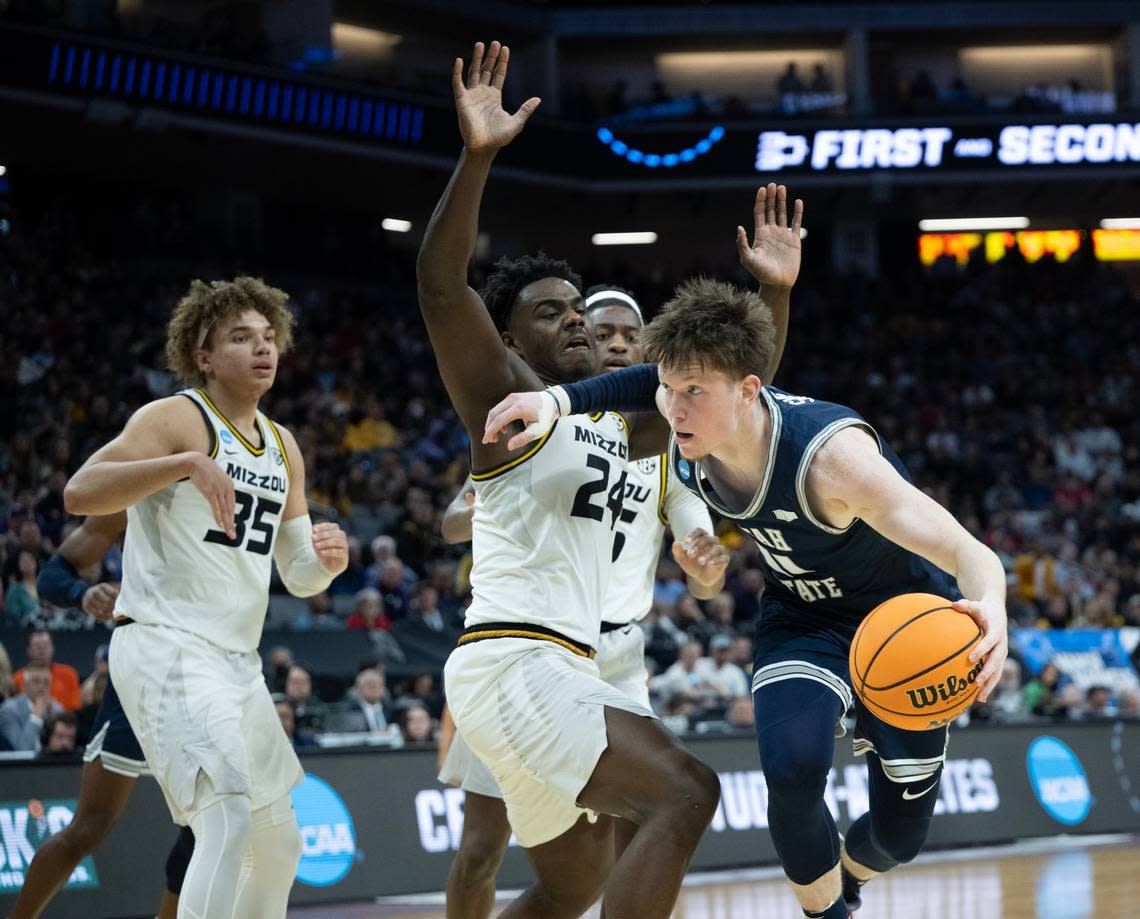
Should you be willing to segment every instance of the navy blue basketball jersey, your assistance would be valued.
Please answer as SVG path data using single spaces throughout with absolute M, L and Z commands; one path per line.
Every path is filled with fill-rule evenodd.
M 806 498 L 805 485 L 808 466 L 820 448 L 835 433 L 848 426 L 861 426 L 874 436 L 880 450 L 905 479 L 911 480 L 900 459 L 859 414 L 847 407 L 764 387 L 761 392 L 771 416 L 771 442 L 763 481 L 749 505 L 738 514 L 726 507 L 702 472 L 700 462 L 692 463 L 682 458 L 674 442 L 670 447 L 670 463 L 677 477 L 721 516 L 733 521 L 754 539 L 761 555 L 766 584 L 761 603 L 761 619 L 770 625 L 781 619 L 791 624 L 837 627 L 852 635 L 863 617 L 884 600 L 906 592 L 927 592 L 953 599 L 960 597 L 954 579 L 930 562 L 888 540 L 859 518 L 840 531 L 815 518 Z

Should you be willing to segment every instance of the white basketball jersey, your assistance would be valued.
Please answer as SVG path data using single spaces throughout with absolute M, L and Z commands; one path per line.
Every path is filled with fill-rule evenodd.
M 652 607 L 655 576 L 666 526 L 672 525 L 675 538 L 682 539 L 698 527 L 712 533 L 712 523 L 706 504 L 679 482 L 667 477 L 667 465 L 664 455 L 629 462 L 624 508 L 617 527 L 619 533 L 615 563 L 603 608 L 602 620 L 611 623 L 625 623 L 643 618 Z
M 256 418 L 261 444 L 249 443 L 215 406 L 204 390 L 186 390 L 179 394 L 191 399 L 200 409 L 211 436 L 210 455 L 235 484 L 235 540 L 218 529 L 207 501 L 188 479 L 174 483 L 130 506 L 124 546 L 123 579 L 114 614 L 148 624 L 159 624 L 192 632 L 229 651 L 249 651 L 258 647 L 267 607 L 272 554 L 289 487 L 290 467 L 280 435 L 273 423 L 259 411 Z
M 628 475 L 628 435 L 625 420 L 615 413 L 573 416 L 558 420 L 552 429 L 528 450 L 493 471 L 471 474 L 474 482 L 472 601 L 466 620 L 467 626 L 504 622 L 530 623 L 554 630 L 578 642 L 597 647 L 602 611 L 617 543 L 624 537 L 617 527 L 623 511 Z

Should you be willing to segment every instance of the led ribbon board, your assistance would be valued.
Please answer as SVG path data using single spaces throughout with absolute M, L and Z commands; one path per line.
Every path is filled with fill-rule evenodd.
M 630 163 L 650 168 L 666 167 L 671 168 L 683 163 L 688 163 L 709 152 L 725 135 L 724 126 L 717 125 L 710 130 L 707 135 L 696 143 L 679 151 L 667 153 L 645 152 L 616 137 L 611 129 L 603 126 L 598 129 L 596 136 L 601 143 L 607 146 L 614 155 L 623 158 Z
M 109 99 L 194 115 L 246 122 L 289 131 L 343 136 L 349 139 L 411 147 L 419 146 L 424 137 L 427 109 L 422 105 L 297 78 L 201 60 L 151 53 L 124 45 L 104 45 L 84 40 L 57 39 L 43 34 L 0 30 L 0 82 L 91 98 Z

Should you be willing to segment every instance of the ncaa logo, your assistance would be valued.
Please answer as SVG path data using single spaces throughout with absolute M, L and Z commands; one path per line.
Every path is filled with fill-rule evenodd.
M 687 460 L 681 459 L 677 465 L 678 472 L 683 481 L 688 481 L 691 476 L 691 466 Z
M 230 431 L 226 429 L 222 429 L 219 433 L 220 439 L 227 445 L 232 445 L 234 442 L 234 438 Z
M 347 874 L 356 859 L 355 831 L 351 815 L 341 798 L 329 784 L 316 776 L 306 773 L 303 783 L 292 791 L 292 800 L 302 838 L 302 855 L 297 870 L 296 879 L 310 886 L 324 887 L 336 884 Z
M 1029 748 L 1027 756 L 1027 769 L 1034 792 L 1046 812 L 1060 823 L 1072 826 L 1080 823 L 1087 817 L 1093 801 L 1084 770 L 1075 753 L 1065 743 L 1051 736 L 1042 736 L 1033 741 Z

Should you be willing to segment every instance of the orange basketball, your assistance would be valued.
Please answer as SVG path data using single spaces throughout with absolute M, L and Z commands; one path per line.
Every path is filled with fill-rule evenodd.
M 849 654 L 850 673 L 855 692 L 870 712 L 883 721 L 906 730 L 922 731 L 938 728 L 954 720 L 972 704 L 978 690 L 976 678 L 985 660 L 970 665 L 967 655 L 983 636 L 973 618 L 952 608 L 949 600 L 930 594 L 913 593 L 896 596 L 879 605 L 863 620 L 854 637 Z

